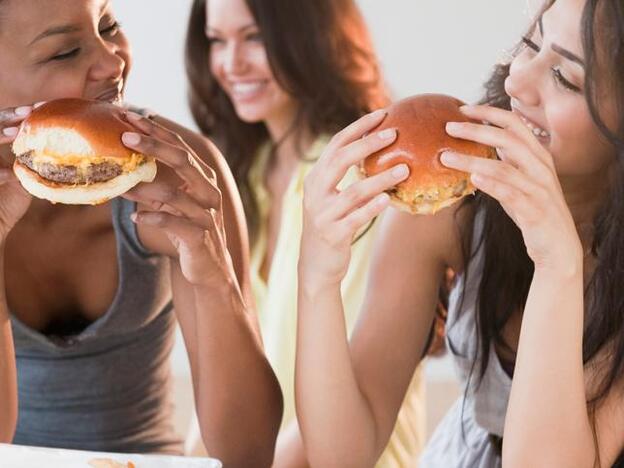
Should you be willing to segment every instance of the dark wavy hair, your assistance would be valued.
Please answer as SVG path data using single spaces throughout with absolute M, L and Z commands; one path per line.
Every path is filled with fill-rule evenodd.
M 621 288 L 624 283 L 624 236 L 621 231 L 624 222 L 624 0 L 587 0 L 582 16 L 581 33 L 586 64 L 585 95 L 594 122 L 614 147 L 616 155 L 614 183 L 610 186 L 607 199 L 594 221 L 595 233 L 590 251 L 597 258 L 597 266 L 585 290 L 585 311 L 583 343 L 583 363 L 589 363 L 604 351 L 610 358 L 600 365 L 596 392 L 588 396 L 588 406 L 592 416 L 596 407 L 612 388 L 620 382 L 624 373 L 624 295 Z M 524 310 L 534 270 L 519 229 L 497 201 L 482 193 L 463 204 L 484 215 L 483 229 L 475 244 L 484 250 L 484 263 L 477 301 L 477 332 L 480 348 L 476 358 L 479 384 L 486 373 L 492 344 L 512 351 L 502 334 L 503 328 L 513 314 Z M 483 103 L 510 110 L 510 99 L 504 89 L 504 82 L 509 74 L 509 65 L 498 65 L 485 86 Z M 617 121 L 615 128 L 609 128 L 601 116 L 598 94 L 604 90 L 607 85 L 610 101 L 616 104 Z M 464 232 L 465 245 L 471 245 L 472 229 Z M 547 0 L 540 15 L 554 4 L 556 0 Z M 624 466 L 621 455 L 615 466 Z M 530 32 L 536 27 L 536 23 L 531 26 Z
M 353 0 L 245 0 L 258 26 L 273 74 L 282 88 L 298 102 L 298 113 L 292 125 L 293 130 L 304 128 L 314 135 L 333 134 L 366 113 L 386 105 L 388 98 L 371 42 L 363 18 Z M 221 149 L 230 166 L 242 197 L 252 242 L 256 237 L 259 219 L 258 207 L 249 186 L 248 173 L 259 147 L 271 139 L 264 123 L 244 123 L 237 115 L 231 102 L 210 71 L 209 43 L 205 35 L 206 13 L 206 0 L 195 0 L 191 9 L 186 42 L 186 67 L 190 85 L 189 92 L 190 108 L 197 124 L 204 134 L 212 138 Z

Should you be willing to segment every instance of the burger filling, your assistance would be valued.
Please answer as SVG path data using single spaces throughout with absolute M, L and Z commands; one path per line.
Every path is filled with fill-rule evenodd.
M 146 161 L 142 158 L 139 160 L 135 160 L 132 168 L 127 168 L 113 162 L 108 161 L 99 163 L 83 165 L 63 165 L 50 162 L 37 161 L 33 152 L 28 152 L 17 156 L 18 161 L 45 179 L 57 183 L 71 185 L 84 185 L 108 181 L 120 175 L 125 171 L 133 170 L 138 165 Z

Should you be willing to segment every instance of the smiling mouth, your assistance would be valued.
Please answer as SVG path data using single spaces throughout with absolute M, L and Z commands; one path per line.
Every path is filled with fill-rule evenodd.
M 259 93 L 264 89 L 266 85 L 266 81 L 252 81 L 254 82 L 234 83 L 230 83 L 229 87 L 231 95 L 236 98 L 241 99 L 246 99 L 255 97 Z
M 513 110 L 520 118 L 526 127 L 532 132 L 535 137 L 543 139 L 549 139 L 550 135 L 547 131 L 538 126 L 537 124 L 530 120 L 517 110 Z

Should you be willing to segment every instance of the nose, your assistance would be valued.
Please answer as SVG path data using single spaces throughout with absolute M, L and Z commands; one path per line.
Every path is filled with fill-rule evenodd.
M 246 60 L 244 56 L 244 52 L 240 43 L 234 41 L 227 45 L 224 56 L 223 62 L 224 70 L 229 74 L 239 74 L 244 72 L 246 68 Z
M 126 65 L 125 59 L 120 55 L 118 46 L 109 42 L 101 41 L 96 54 L 94 54 L 94 62 L 90 70 L 90 78 L 94 81 L 118 81 L 122 78 Z
M 504 83 L 507 95 L 522 103 L 526 106 L 537 107 L 541 101 L 541 97 L 540 92 L 543 82 L 540 78 L 542 76 L 541 69 L 542 66 L 537 58 L 529 59 L 524 59 L 517 57 L 511 64 L 509 74 Z

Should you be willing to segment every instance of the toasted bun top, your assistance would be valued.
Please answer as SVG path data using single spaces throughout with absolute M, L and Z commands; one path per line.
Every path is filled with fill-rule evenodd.
M 368 175 L 374 175 L 400 163 L 406 163 L 410 169 L 410 177 L 399 185 L 404 190 L 419 190 L 435 187 L 452 186 L 468 178 L 468 174 L 448 168 L 442 165 L 439 159 L 441 153 L 448 150 L 471 155 L 491 158 L 495 157 L 495 149 L 478 143 L 452 137 L 447 134 L 445 128 L 447 122 L 461 122 L 470 120 L 459 109 L 463 102 L 450 96 L 435 94 L 423 94 L 408 98 L 391 105 L 387 110 L 388 114 L 382 123 L 375 131 L 379 131 L 386 128 L 396 128 L 398 132 L 397 140 L 386 148 L 370 156 L 364 161 L 363 170 Z
M 68 98 L 48 102 L 34 110 L 23 122 L 13 145 L 13 152 L 18 155 L 31 151 L 38 153 L 60 158 L 67 156 L 75 157 L 117 159 L 126 160 L 136 153 L 124 146 L 121 140 L 122 133 L 136 130 L 123 119 L 123 109 L 107 102 Z

